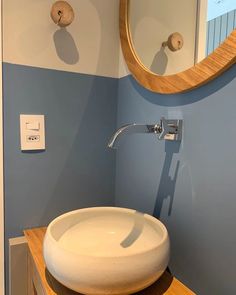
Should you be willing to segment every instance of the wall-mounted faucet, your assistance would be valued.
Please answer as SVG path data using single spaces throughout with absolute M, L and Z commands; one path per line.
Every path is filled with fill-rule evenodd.
M 151 125 L 131 124 L 126 125 L 117 130 L 113 135 L 110 140 L 108 144 L 109 149 L 110 148 L 115 148 L 115 144 L 120 136 L 121 134 L 140 133 L 151 133 L 158 134 L 158 139 L 161 140 L 166 139 L 164 140 L 175 141 L 181 141 L 182 137 L 182 128 L 183 120 L 166 120 L 165 118 L 161 118 L 161 119 L 160 123 Z

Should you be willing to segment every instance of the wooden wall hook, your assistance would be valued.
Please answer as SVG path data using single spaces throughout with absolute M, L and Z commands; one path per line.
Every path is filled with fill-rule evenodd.
M 65 1 L 58 1 L 54 3 L 51 10 L 51 17 L 55 24 L 59 25 L 61 27 L 65 27 L 69 25 L 73 22 L 74 18 L 74 13 L 73 9 L 69 3 Z

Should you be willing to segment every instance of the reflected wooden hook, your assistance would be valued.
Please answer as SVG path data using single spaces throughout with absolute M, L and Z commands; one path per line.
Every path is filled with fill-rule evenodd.
M 73 22 L 74 18 L 74 13 L 73 9 L 69 3 L 65 1 L 58 1 L 54 3 L 51 10 L 51 17 L 55 24 L 59 25 L 61 27 L 65 27 L 69 25 Z
M 172 51 L 174 52 L 179 50 L 182 49 L 183 45 L 184 45 L 184 41 L 183 37 L 180 33 L 176 32 L 174 33 L 169 36 L 167 41 L 162 43 L 162 47 L 167 47 Z

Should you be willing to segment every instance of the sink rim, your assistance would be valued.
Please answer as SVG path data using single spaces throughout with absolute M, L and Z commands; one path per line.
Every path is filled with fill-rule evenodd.
M 78 253 L 65 248 L 56 240 L 52 232 L 52 228 L 60 221 L 69 216 L 74 215 L 80 213 L 84 213 L 93 211 L 100 212 L 104 211 L 110 212 L 114 211 L 128 213 L 133 214 L 138 211 L 133 209 L 120 207 L 105 206 L 103 207 L 91 207 L 73 210 L 63 214 L 57 217 L 48 225 L 47 232 L 48 232 L 47 236 L 55 246 L 62 250 L 77 256 L 101 259 L 110 259 L 126 257 L 131 257 L 148 253 L 157 249 L 163 245 L 169 238 L 168 232 L 165 226 L 161 221 L 154 217 L 148 214 L 142 213 L 144 218 L 148 220 L 153 224 L 159 227 L 161 230 L 162 237 L 159 241 L 155 243 L 155 245 L 147 249 L 141 250 L 135 253 L 126 253 L 114 255 L 100 255 L 92 254 Z

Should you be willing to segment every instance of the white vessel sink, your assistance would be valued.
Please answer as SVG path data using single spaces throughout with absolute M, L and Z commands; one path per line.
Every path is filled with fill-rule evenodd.
M 45 262 L 50 273 L 61 283 L 71 289 L 83 294 L 98 295 L 113 294 L 117 295 L 126 294 L 132 294 L 141 290 L 147 287 L 156 281 L 166 269 L 169 258 L 169 240 L 167 231 L 164 225 L 158 220 L 152 216 L 129 209 L 110 207 L 96 207 L 73 211 L 60 216 L 52 221 L 48 227 L 45 237 L 43 249 Z

